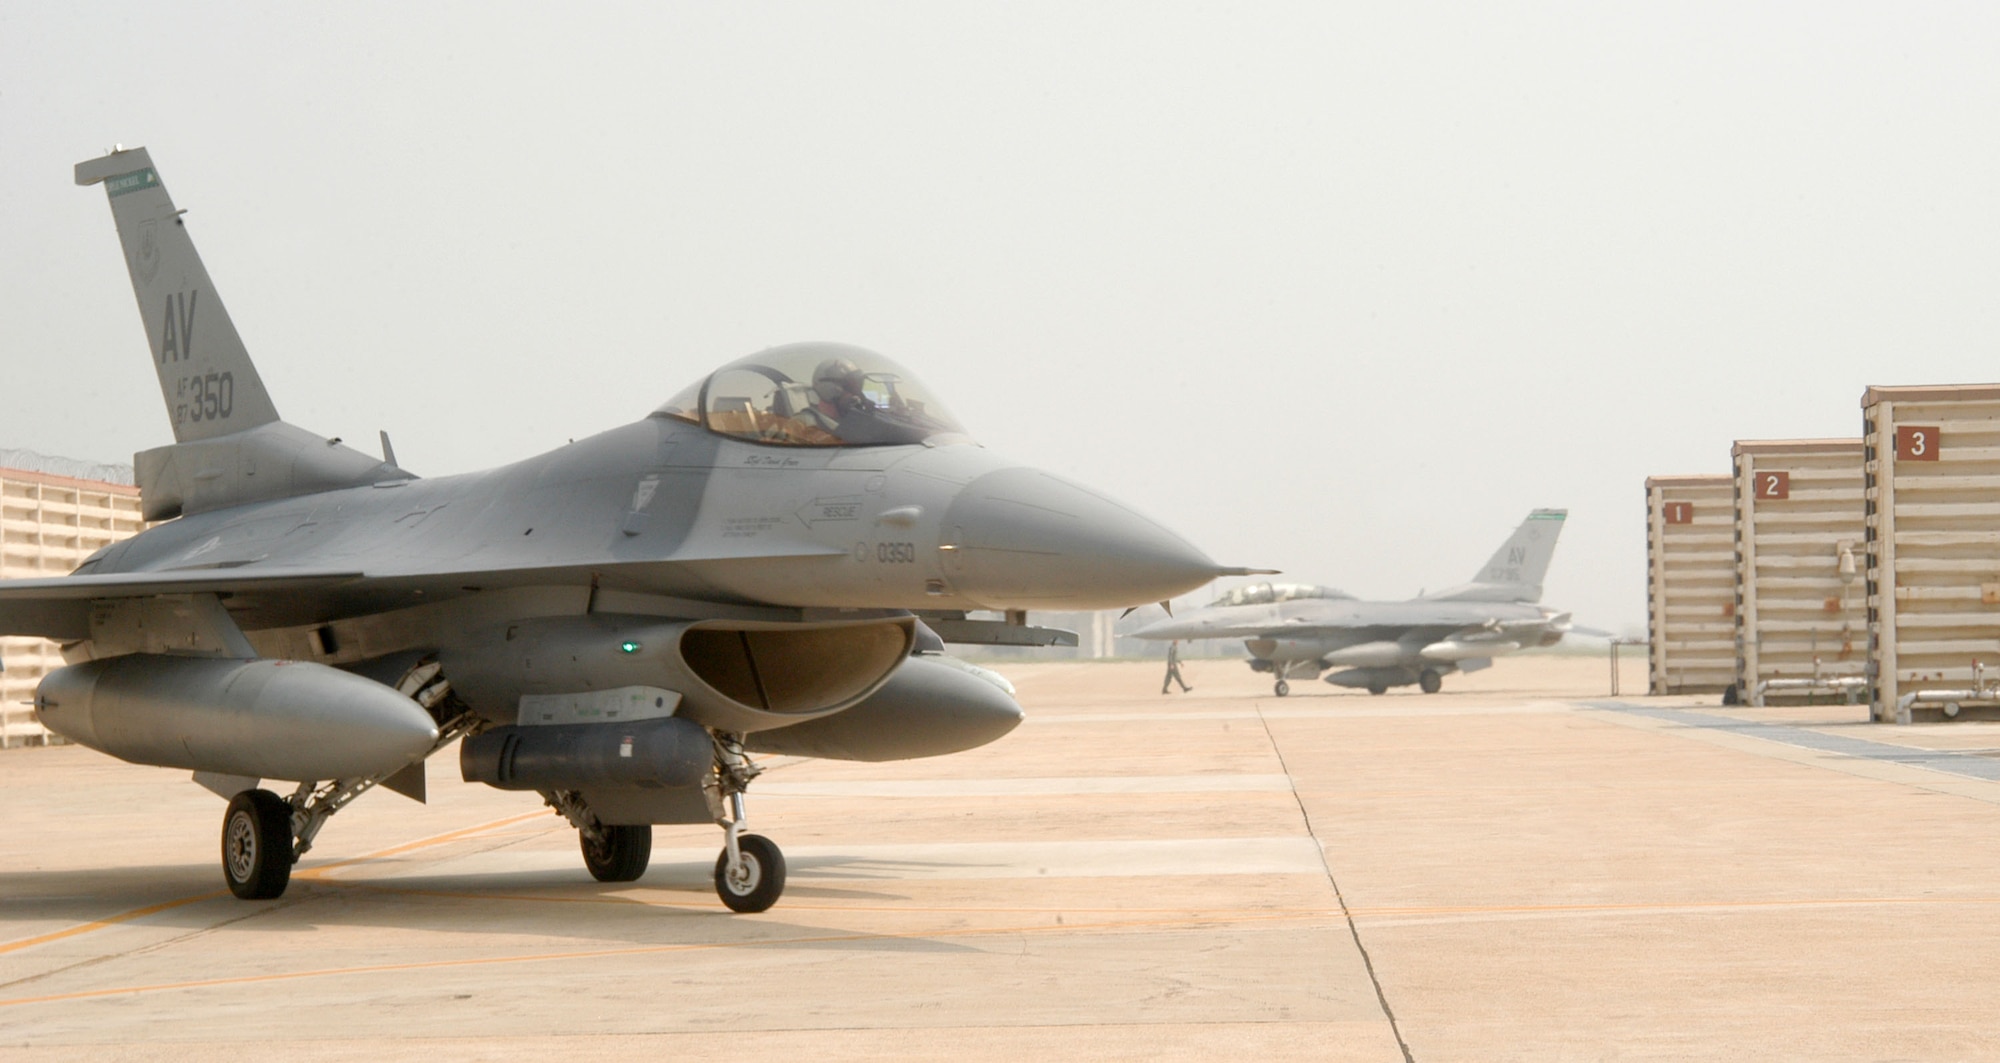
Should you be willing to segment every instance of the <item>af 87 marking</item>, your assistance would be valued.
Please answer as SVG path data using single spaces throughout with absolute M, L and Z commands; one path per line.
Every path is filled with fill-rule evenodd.
M 211 372 L 179 378 L 175 386 L 175 423 L 227 419 L 233 411 L 234 386 L 233 373 L 225 371 L 220 373 Z

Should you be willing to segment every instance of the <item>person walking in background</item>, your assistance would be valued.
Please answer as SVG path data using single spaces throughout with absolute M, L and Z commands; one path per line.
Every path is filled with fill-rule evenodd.
M 1191 688 L 1182 676 L 1177 649 L 1178 640 L 1170 642 L 1167 652 L 1166 661 L 1166 672 L 1162 688 L 1162 695 L 1170 693 L 1171 685 L 1178 682 L 1183 692 L 1191 692 Z

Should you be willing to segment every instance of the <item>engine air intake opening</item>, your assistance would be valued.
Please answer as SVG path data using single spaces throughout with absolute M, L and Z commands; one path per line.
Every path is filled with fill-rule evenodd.
M 799 630 L 694 627 L 683 633 L 681 655 L 695 675 L 725 696 L 746 705 L 774 713 L 814 712 L 859 696 L 881 680 L 909 651 L 911 635 L 907 625 L 891 621 Z

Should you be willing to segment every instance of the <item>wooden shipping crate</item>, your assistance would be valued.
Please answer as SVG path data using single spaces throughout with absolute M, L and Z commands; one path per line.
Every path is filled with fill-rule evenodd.
M 1725 474 L 1648 477 L 1647 482 L 1649 646 L 1649 693 L 1656 694 L 1714 693 L 1728 689 L 1735 679 L 1734 616 L 1735 609 L 1732 478 Z
M 1866 580 L 1872 713 L 1879 721 L 1956 715 L 1964 708 L 1979 708 L 1990 716 L 2000 705 L 1987 671 L 2000 669 L 2000 384 L 1938 387 L 1870 387 L 1862 397 L 1864 427 Z
M 1864 534 L 1863 442 L 1857 439 L 1738 441 L 1731 450 L 1734 468 L 1736 628 L 1735 684 L 1739 702 L 1751 704 L 1837 699 L 1859 702 L 1866 695 L 1867 599 L 1860 566 Z

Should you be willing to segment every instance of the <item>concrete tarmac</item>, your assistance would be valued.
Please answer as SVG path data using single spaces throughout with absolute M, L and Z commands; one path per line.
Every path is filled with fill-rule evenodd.
M 0 1059 L 526 1060 L 580 1058 L 1257 1060 L 2000 1059 L 2000 868 L 2000 724 L 1872 725 L 1860 708 L 1721 709 L 1710 699 L 1643 698 L 1643 663 L 1629 662 L 1617 700 L 1601 659 L 1519 658 L 1448 682 L 1444 693 L 1369 696 L 1302 681 L 1282 700 L 1238 661 L 1187 661 L 1193 693 L 1160 696 L 1158 664 L 1009 664 L 1030 720 L 995 746 L 954 757 L 879 766 L 773 758 L 752 792 L 752 826 L 784 847 L 792 870 L 785 898 L 768 914 L 731 916 L 713 896 L 714 828 L 658 828 L 651 870 L 636 884 L 598 885 L 583 871 L 573 832 L 532 798 L 459 783 L 450 752 L 432 764 L 429 805 L 374 792 L 331 821 L 279 902 L 239 902 L 225 893 L 216 861 L 223 803 L 176 772 L 130 766 L 76 747 L 0 751 Z

